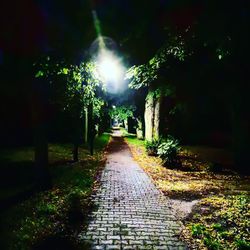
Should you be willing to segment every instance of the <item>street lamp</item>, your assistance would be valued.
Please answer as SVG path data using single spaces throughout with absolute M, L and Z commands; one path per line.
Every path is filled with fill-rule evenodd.
M 122 89 L 122 85 L 124 82 L 124 78 L 126 70 L 124 66 L 122 65 L 121 58 L 115 55 L 114 51 L 109 50 L 105 47 L 103 39 L 101 38 L 102 44 L 99 37 L 99 45 L 100 45 L 97 56 L 95 58 L 96 69 L 94 73 L 93 73 L 95 78 L 99 78 L 102 83 L 106 86 L 107 91 L 115 93 Z M 90 146 L 90 152 L 92 156 L 93 154 L 94 133 L 93 124 L 93 104 L 92 100 L 89 104 L 88 109 L 89 118 L 88 120 L 89 126 L 88 124 L 89 130 L 88 135 Z
M 120 58 L 116 56 L 113 52 L 106 49 L 101 49 L 98 54 L 96 62 L 97 66 L 97 70 L 103 82 L 104 82 L 111 92 L 116 92 L 121 86 L 124 80 L 125 71 L 125 67 L 123 66 Z M 109 87 L 108 84 L 112 84 Z

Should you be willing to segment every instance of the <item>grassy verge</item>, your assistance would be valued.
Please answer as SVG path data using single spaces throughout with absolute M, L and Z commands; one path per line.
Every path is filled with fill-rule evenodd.
M 220 172 L 213 171 L 213 166 L 211 162 L 203 161 L 193 155 L 192 151 L 186 149 L 180 153 L 182 164 L 182 169 L 168 169 L 162 166 L 162 162 L 160 158 L 147 155 L 143 141 L 131 138 L 126 138 L 135 159 L 140 165 L 149 175 L 152 179 L 157 187 L 170 198 L 184 200 L 191 200 L 198 199 L 200 200 L 194 208 L 192 213 L 189 218 L 184 220 L 185 229 L 182 234 L 183 239 L 187 242 L 191 249 L 250 249 L 247 234 L 249 237 L 249 227 L 250 215 L 249 208 L 250 178 L 246 176 L 240 176 L 233 172 L 226 170 L 218 171 Z M 235 236 L 231 236 L 234 232 Z
M 249 205 L 250 197 L 244 194 L 240 195 L 218 195 L 205 198 L 201 200 L 194 210 L 192 215 L 185 223 L 186 228 L 183 232 L 183 238 L 187 240 L 190 246 L 194 246 L 198 249 L 237 249 L 241 250 L 246 249 L 250 249 L 249 233 L 250 223 L 250 207 Z
M 94 156 L 90 156 L 87 148 L 81 147 L 79 151 L 79 162 L 74 164 L 70 163 L 71 157 L 71 149 L 70 145 L 55 144 L 49 146 L 50 166 L 50 170 L 53 182 L 53 188 L 45 192 L 38 193 L 29 199 L 13 207 L 1 215 L 2 228 L 1 229 L 1 249 L 36 249 L 34 246 L 47 239 L 53 237 L 68 238 L 72 245 L 69 249 L 73 249 L 73 245 L 77 244 L 76 240 L 74 237 L 75 233 L 85 228 L 84 222 L 91 207 L 90 196 L 95 185 L 96 175 L 105 161 L 105 154 L 103 150 L 109 139 L 109 135 L 105 134 L 95 140 L 96 150 Z M 26 149 L 29 153 L 25 156 L 17 151 L 15 152 L 25 158 L 31 155 L 32 149 Z M 20 171 L 21 176 L 25 178 L 25 166 L 23 166 L 23 171 Z M 19 158 L 15 158 L 15 154 L 10 153 L 11 158 L 18 162 Z

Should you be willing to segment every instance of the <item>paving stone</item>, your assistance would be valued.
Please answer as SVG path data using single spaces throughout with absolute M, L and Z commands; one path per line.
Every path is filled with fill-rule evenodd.
M 164 250 L 171 249 L 169 247 L 165 246 L 157 246 L 153 248 L 156 250 Z
M 130 239 L 129 244 L 134 245 L 143 245 L 143 241 L 141 240 L 131 240 Z
M 107 235 L 107 240 L 120 240 L 121 238 L 121 236 L 117 235 L 116 236 L 112 235 Z
M 101 176 L 100 187 L 96 194 L 92 198 L 97 208 L 90 216 L 90 222 L 87 231 L 79 234 L 79 240 L 87 240 L 93 243 L 97 240 L 99 244 L 93 244 L 91 249 L 158 249 L 183 250 L 188 248 L 176 237 L 182 228 L 181 223 L 177 221 L 172 210 L 169 209 L 170 205 L 168 200 L 155 186 L 147 175 L 134 160 L 128 147 L 121 137 L 113 137 L 108 147 L 108 154 L 105 168 Z
M 135 236 L 121 236 L 122 239 L 127 240 L 134 240 L 135 238 Z
M 95 245 L 97 246 L 93 246 L 92 249 L 95 250 L 104 250 L 105 248 L 105 246 Z
M 112 245 L 113 241 L 111 240 L 101 240 L 99 241 L 101 245 Z
M 137 249 L 132 247 L 134 246 L 123 246 L 123 249 L 126 250 L 132 250 Z
M 117 245 L 108 245 L 107 247 L 106 245 L 106 250 L 118 250 L 122 249 L 121 246 Z

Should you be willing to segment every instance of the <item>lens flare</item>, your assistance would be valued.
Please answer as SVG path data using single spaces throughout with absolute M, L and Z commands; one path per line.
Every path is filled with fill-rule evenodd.
M 107 37 L 103 37 L 101 31 L 101 26 L 97 14 L 94 9 L 92 12 L 94 24 L 97 36 L 97 38 L 92 44 L 90 48 L 93 60 L 94 60 L 97 66 L 97 72 L 96 72 L 98 76 L 106 87 L 106 90 L 109 92 L 116 93 L 122 91 L 126 88 L 124 79 L 126 70 L 122 62 L 122 59 L 118 56 L 117 56 L 115 44 L 113 40 Z
M 101 50 L 97 59 L 97 63 L 98 71 L 101 77 L 106 81 L 110 81 L 117 84 L 121 81 L 122 81 L 124 77 L 125 71 L 124 67 L 122 65 L 121 60 L 117 57 L 110 51 L 105 50 Z

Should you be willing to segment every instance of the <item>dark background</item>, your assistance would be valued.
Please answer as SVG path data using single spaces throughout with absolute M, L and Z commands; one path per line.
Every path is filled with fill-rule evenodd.
M 92 10 L 96 10 L 101 24 L 102 34 L 112 38 L 117 44 L 122 55 L 129 66 L 136 64 L 146 63 L 166 41 L 170 34 L 180 34 L 184 39 L 188 49 L 192 54 L 182 63 L 172 62 L 168 78 L 176 87 L 177 91 L 176 99 L 165 101 L 176 103 L 181 102 L 185 103 L 185 108 L 174 117 L 166 122 L 170 130 L 186 144 L 204 144 L 219 147 L 226 147 L 232 150 L 241 152 L 241 158 L 247 159 L 249 138 L 249 38 L 249 1 L 166 1 L 102 0 L 91 1 L 75 0 L 38 1 L 32 0 L 0 2 L 0 137 L 0 147 L 28 145 L 33 143 L 32 131 L 33 123 L 31 114 L 33 105 L 37 103 L 37 98 L 34 94 L 34 68 L 32 64 L 42 55 L 51 55 L 65 58 L 70 62 L 78 63 L 83 59 L 92 42 L 97 38 L 92 18 Z M 49 124 L 50 140 L 62 138 L 70 127 L 71 120 L 61 114 L 55 105 L 48 103 L 44 115 Z M 142 113 L 145 95 L 143 90 L 132 95 Z M 218 48 L 230 52 L 219 61 L 218 57 Z M 37 90 L 45 96 L 49 96 L 51 91 L 42 86 Z

